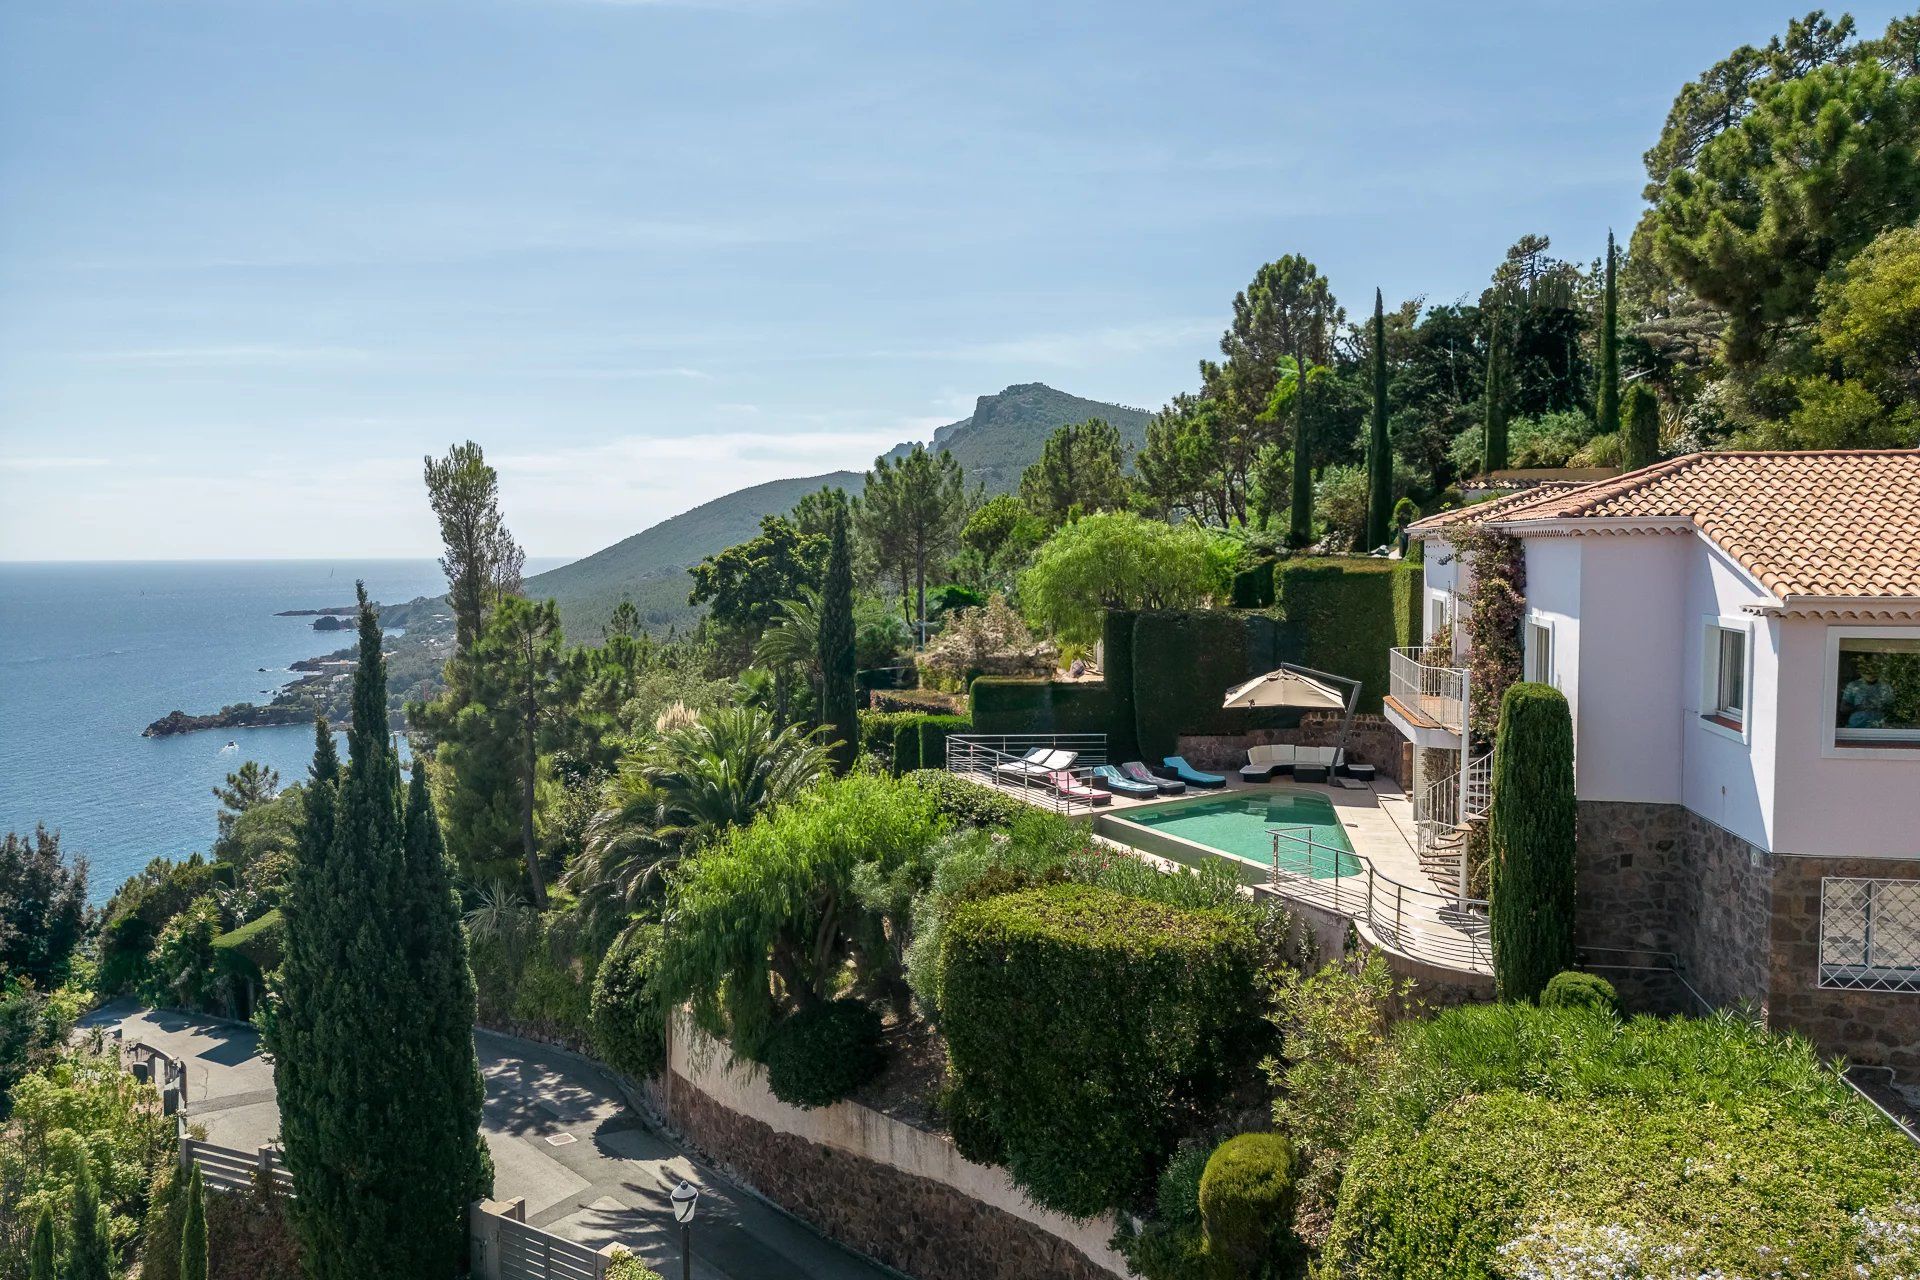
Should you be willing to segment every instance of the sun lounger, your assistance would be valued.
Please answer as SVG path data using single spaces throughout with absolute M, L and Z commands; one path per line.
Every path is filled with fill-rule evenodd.
M 1105 805 L 1111 802 L 1111 794 L 1085 785 L 1064 769 L 1049 773 L 1048 779 L 1056 791 L 1064 797 L 1094 805 Z
M 1091 782 L 1096 787 L 1120 796 L 1137 799 L 1158 797 L 1160 787 L 1152 782 L 1141 782 L 1128 778 L 1112 765 L 1099 765 L 1092 770 Z
M 1216 788 L 1225 786 L 1226 778 L 1221 775 L 1207 773 L 1194 769 L 1180 756 L 1167 756 L 1163 760 L 1163 771 L 1170 776 L 1190 786 L 1205 788 Z
M 1120 768 L 1123 775 L 1129 780 L 1142 785 L 1154 787 L 1163 795 L 1172 795 L 1183 794 L 1186 789 L 1186 784 L 1177 780 L 1158 777 L 1141 761 L 1125 762 Z
M 1053 753 L 1052 749 L 1044 747 L 1034 747 L 1019 761 L 1002 761 L 994 766 L 994 774 L 1018 780 L 1042 778 L 1049 771 L 1043 764 Z

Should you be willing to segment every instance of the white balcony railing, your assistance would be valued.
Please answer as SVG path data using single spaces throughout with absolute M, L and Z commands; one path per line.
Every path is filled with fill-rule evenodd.
M 1467 672 L 1461 668 L 1426 665 L 1421 659 L 1426 651 L 1416 648 L 1395 648 L 1390 653 L 1390 696 L 1404 709 L 1455 733 L 1464 733 Z

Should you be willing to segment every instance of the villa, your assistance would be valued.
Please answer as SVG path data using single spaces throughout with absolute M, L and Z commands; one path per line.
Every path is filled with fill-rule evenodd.
M 1394 651 L 1387 717 L 1414 748 L 1413 802 L 1423 861 L 1436 880 L 1466 879 L 1464 849 L 1488 806 L 1487 744 L 1472 733 L 1471 614 L 1475 566 L 1456 546 L 1474 526 L 1518 540 L 1524 571 L 1524 678 L 1557 686 L 1573 710 L 1579 814 L 1577 931 L 1583 962 L 1656 1008 L 1753 1007 L 1774 1027 L 1802 1030 L 1823 1050 L 1920 1079 L 1920 451 L 1705 452 L 1604 480 L 1552 482 L 1421 520 L 1409 529 L 1424 549 L 1425 648 Z

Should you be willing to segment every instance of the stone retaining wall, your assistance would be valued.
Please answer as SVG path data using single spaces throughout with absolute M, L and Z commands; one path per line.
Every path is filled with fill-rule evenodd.
M 1341 717 L 1329 712 L 1305 712 L 1296 728 L 1257 730 L 1235 735 L 1180 735 L 1177 741 L 1180 753 L 1197 768 L 1216 771 L 1236 769 L 1245 764 L 1247 749 L 1256 745 L 1283 744 L 1309 746 L 1337 746 Z M 1352 763 L 1373 764 L 1380 774 L 1406 789 L 1412 777 L 1411 746 L 1382 715 L 1357 715 L 1346 738 L 1347 757 Z
M 730 1063 L 725 1048 L 679 1021 L 670 1051 L 669 1080 L 649 1086 L 656 1106 L 687 1139 L 744 1184 L 837 1241 L 921 1280 L 997 1280 L 1001 1277 L 1058 1277 L 1062 1280 L 1109 1280 L 1129 1274 L 1124 1260 L 1106 1245 L 1116 1226 L 1110 1217 L 1081 1223 L 1031 1204 L 1003 1169 L 967 1162 L 943 1135 L 928 1133 L 849 1101 L 804 1111 L 773 1098 L 757 1065 Z

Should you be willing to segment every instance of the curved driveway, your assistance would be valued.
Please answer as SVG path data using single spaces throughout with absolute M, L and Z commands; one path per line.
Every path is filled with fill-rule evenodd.
M 529 1223 L 595 1247 L 618 1241 L 670 1278 L 680 1276 L 678 1237 L 666 1195 L 683 1177 L 703 1190 L 694 1230 L 695 1276 L 702 1280 L 759 1280 L 768 1276 L 810 1280 L 898 1280 L 898 1274 L 851 1253 L 690 1159 L 626 1105 L 617 1086 L 599 1068 L 573 1055 L 490 1032 L 476 1031 L 476 1043 L 487 1090 L 482 1127 L 496 1166 L 496 1199 L 524 1198 Z M 270 1063 L 261 1056 L 256 1031 L 242 1024 L 148 1010 L 118 1001 L 83 1018 L 83 1027 L 112 1029 L 159 1049 L 187 1064 L 187 1120 L 205 1128 L 208 1142 L 250 1150 L 277 1138 L 279 1124 Z

